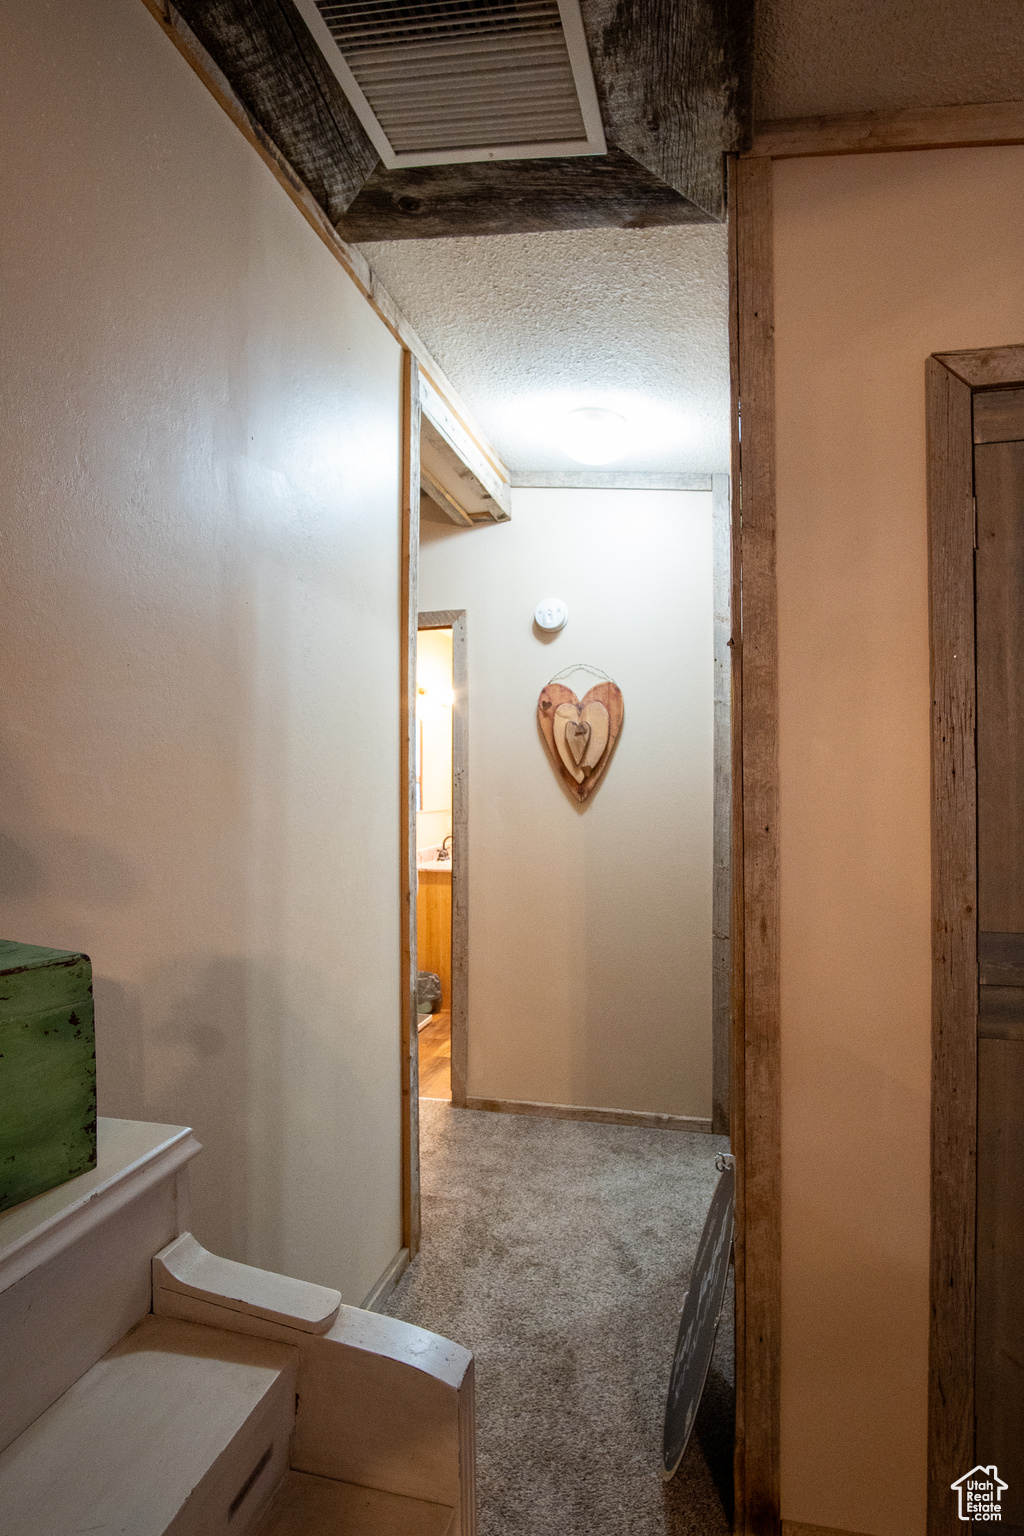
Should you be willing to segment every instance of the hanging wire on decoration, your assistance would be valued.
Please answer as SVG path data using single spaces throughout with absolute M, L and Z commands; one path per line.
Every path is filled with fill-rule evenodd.
M 586 663 L 579 663 L 568 666 L 557 673 L 549 680 L 549 685 L 559 682 L 573 673 L 579 671 L 587 672 L 606 682 L 614 683 L 614 679 L 602 670 Z

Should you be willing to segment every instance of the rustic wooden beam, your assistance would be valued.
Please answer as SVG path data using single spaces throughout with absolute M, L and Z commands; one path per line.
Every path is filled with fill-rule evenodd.
M 580 1 L 607 139 L 717 222 L 725 218 L 725 154 L 748 148 L 751 129 L 751 55 L 753 0 L 588 0 Z
M 378 167 L 338 223 L 338 231 L 347 241 L 360 242 L 603 228 L 644 228 L 709 222 L 710 216 L 619 148 L 600 156 L 482 162 L 388 170 Z
M 292 0 L 181 0 L 176 8 L 249 111 L 347 241 L 363 241 L 598 228 L 640 228 L 678 225 L 724 218 L 723 152 L 744 146 L 750 133 L 749 46 L 751 0 L 643 0 L 624 11 L 618 0 L 585 0 L 584 11 L 599 93 L 611 131 L 608 155 L 484 162 L 388 171 L 379 166 L 377 154 L 340 85 Z
M 176 0 L 176 9 L 229 80 L 246 108 L 253 114 L 334 223 L 345 212 L 376 165 L 379 158 L 357 116 L 291 0 Z
M 743 1536 L 779 1536 L 780 1480 L 781 1230 L 781 1005 L 777 599 L 775 553 L 775 410 L 771 160 L 737 159 L 729 220 L 735 231 L 732 283 L 734 422 L 738 484 L 733 487 L 733 517 L 738 519 L 739 602 L 732 611 L 741 639 L 737 756 L 733 766 L 741 788 L 732 831 L 737 843 L 741 910 L 735 914 L 734 945 L 743 945 L 736 985 L 736 1072 L 733 1107 L 733 1149 L 737 1162 L 737 1393 L 739 1405 L 736 1531 Z
M 756 125 L 750 154 L 763 157 L 788 158 L 961 147 L 1024 144 L 1024 101 L 900 109 L 888 112 L 876 111 L 769 121 Z

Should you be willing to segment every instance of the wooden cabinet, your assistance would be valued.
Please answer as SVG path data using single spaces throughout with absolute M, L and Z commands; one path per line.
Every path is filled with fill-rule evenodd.
M 417 969 L 434 972 L 440 976 L 442 989 L 442 1009 L 451 1008 L 451 948 L 452 874 L 450 868 L 445 870 L 437 869 L 422 869 L 418 871 L 417 918 Z

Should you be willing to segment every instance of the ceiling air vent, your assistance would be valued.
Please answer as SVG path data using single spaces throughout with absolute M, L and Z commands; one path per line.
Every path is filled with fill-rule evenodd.
M 606 148 L 578 0 L 294 0 L 387 168 L 488 160 L 605 153 Z

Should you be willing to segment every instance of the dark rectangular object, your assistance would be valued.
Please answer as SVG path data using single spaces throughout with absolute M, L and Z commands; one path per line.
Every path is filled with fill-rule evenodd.
M 983 986 L 1006 987 L 1024 987 L 1024 934 L 1012 932 L 994 932 L 978 931 L 978 946 L 979 983 Z
M 1009 389 L 977 393 L 973 398 L 973 424 L 975 444 L 1024 440 L 1024 391 L 1018 388 Z
M 0 1211 L 35 1196 L 96 1166 L 96 1065 L 91 963 L 87 955 L 0 940 Z

